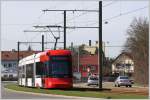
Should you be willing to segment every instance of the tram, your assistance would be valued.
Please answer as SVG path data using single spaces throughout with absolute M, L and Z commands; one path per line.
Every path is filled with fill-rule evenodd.
M 42 52 L 28 56 L 24 58 L 19 61 L 19 69 L 18 82 L 20 86 L 34 87 L 47 88 L 71 88 L 73 87 L 73 83 L 72 66 L 72 60 L 71 51 L 69 50 L 48 50 L 43 52 Z

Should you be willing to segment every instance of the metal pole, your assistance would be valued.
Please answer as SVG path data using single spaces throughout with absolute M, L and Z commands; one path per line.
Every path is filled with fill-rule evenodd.
M 80 72 L 80 67 L 79 69 L 80 65 L 80 48 L 78 46 L 78 72 Z
M 55 38 L 56 40 L 54 47 L 54 50 L 56 50 L 57 44 L 57 42 L 59 38 Z
M 17 50 L 18 48 L 17 52 L 17 56 L 18 60 L 17 65 L 18 65 L 17 67 L 17 71 L 18 81 L 18 85 L 19 83 L 19 59 L 20 61 L 19 57 L 19 53 L 20 49 L 19 51 L 20 47 L 19 49 L 20 42 L 18 40 L 17 45 Z
M 89 46 L 91 46 L 91 40 L 89 40 Z
M 34 64 L 33 69 L 34 70 L 33 77 L 33 86 L 36 86 L 35 82 L 36 74 L 36 64 L 35 59 L 34 60 Z M 34 57 L 35 58 L 36 54 L 34 54 Z
M 103 50 L 105 55 L 106 53 L 105 47 L 107 46 L 105 46 L 106 44 L 104 41 L 103 43 Z
M 42 51 L 44 51 L 44 34 L 42 34 Z
M 20 49 L 19 51 L 20 47 L 19 49 L 20 42 L 18 40 L 17 44 L 18 54 L 17 53 L 18 60 L 18 65 L 19 63 L 19 59 L 20 61 L 19 57 L 19 53 Z
M 102 60 L 102 56 L 103 58 L 102 53 L 102 1 L 99 1 L 99 89 L 102 89 L 102 65 L 103 67 Z
M 73 42 L 71 42 L 71 49 L 73 52 Z
M 66 49 L 66 11 L 64 9 L 64 49 Z

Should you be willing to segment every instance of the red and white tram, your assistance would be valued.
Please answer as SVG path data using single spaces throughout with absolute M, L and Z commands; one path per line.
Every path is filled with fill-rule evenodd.
M 24 86 L 33 87 L 50 88 L 70 88 L 73 86 L 72 71 L 72 60 L 71 51 L 69 50 L 49 50 L 35 54 L 32 55 L 24 58 L 19 61 L 19 75 L 18 82 L 19 80 L 19 85 Z

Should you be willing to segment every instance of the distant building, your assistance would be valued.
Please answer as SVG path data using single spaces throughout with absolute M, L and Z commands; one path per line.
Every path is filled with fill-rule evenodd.
M 98 49 L 98 42 L 96 41 L 95 45 L 91 45 L 91 43 L 88 44 L 90 45 L 82 45 L 82 50 L 89 53 L 90 54 L 94 55 L 98 53 L 97 51 Z M 85 54 L 86 54 L 86 53 L 85 52 Z
M 98 73 L 98 55 L 84 55 L 80 56 L 80 66 L 79 70 L 81 74 L 81 79 L 84 81 L 86 81 L 89 75 L 99 74 Z
M 96 46 L 89 46 L 85 45 L 83 49 L 84 50 L 90 53 L 90 54 L 94 54 L 92 55 L 96 54 L 96 48 L 97 50 Z
M 112 66 L 112 74 L 125 75 L 132 76 L 134 72 L 134 62 L 132 57 L 131 54 L 127 53 L 128 52 L 124 52 L 122 53 L 113 61 Z
M 87 81 L 88 76 L 92 74 L 95 75 L 93 74 L 98 74 L 98 41 L 96 41 L 95 45 L 91 45 L 91 41 L 90 40 L 89 45 L 82 44 L 84 45 L 79 46 L 79 48 L 75 48 L 76 50 L 74 54 L 73 55 L 73 72 L 76 73 L 77 73 L 77 72 L 81 74 L 81 80 L 83 81 Z M 80 51 L 79 49 L 80 47 Z
M 11 79 L 16 78 L 17 80 L 17 71 L 18 59 L 18 55 L 17 51 L 13 50 L 14 51 L 1 51 L 1 75 L 2 79 Z M 28 56 L 34 53 L 37 53 L 34 51 L 20 51 L 19 55 L 20 59 L 24 57 Z

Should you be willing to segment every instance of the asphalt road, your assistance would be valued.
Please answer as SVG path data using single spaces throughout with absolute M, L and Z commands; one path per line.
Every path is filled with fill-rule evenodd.
M 59 99 L 64 100 L 82 100 L 80 99 L 85 100 L 100 100 L 100 98 L 96 98 L 82 97 L 64 96 L 58 95 L 60 96 L 56 95 L 48 94 L 44 94 L 30 93 L 23 93 L 25 92 L 11 90 L 4 88 L 6 84 L 7 86 L 7 82 L 3 83 L 5 82 L 2 82 L 1 87 L 1 95 L 2 99 L 42 99 L 57 100 L 61 100 Z
M 9 90 L 5 88 L 4 87 L 5 84 L 8 84 L 6 83 L 2 83 L 1 92 L 2 99 L 42 99 L 40 98 L 47 99 L 70 99 L 68 98 L 55 96 L 49 95 L 50 96 L 46 95 L 41 95 L 37 94 L 25 93 L 11 90 Z

